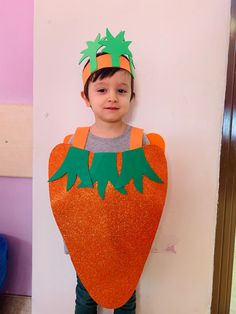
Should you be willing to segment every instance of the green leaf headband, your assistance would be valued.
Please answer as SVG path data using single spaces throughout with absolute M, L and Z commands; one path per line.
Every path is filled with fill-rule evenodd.
M 126 70 L 131 73 L 132 76 L 134 76 L 134 65 L 131 51 L 128 48 L 132 41 L 126 41 L 124 37 L 125 32 L 121 30 L 115 38 L 107 28 L 106 31 L 106 36 L 102 38 L 100 34 L 98 34 L 95 40 L 87 42 L 87 48 L 81 52 L 82 56 L 79 62 L 79 64 L 86 59 L 89 58 L 89 62 L 85 67 L 83 71 L 82 77 L 84 85 L 91 74 L 100 69 L 110 67 L 119 67 Z M 99 51 L 104 54 L 98 56 Z M 99 49 L 103 48 L 102 50 Z

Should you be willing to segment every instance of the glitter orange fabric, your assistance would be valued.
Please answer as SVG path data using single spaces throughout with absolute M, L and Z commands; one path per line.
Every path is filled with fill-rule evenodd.
M 143 194 L 137 191 L 131 181 L 126 187 L 127 195 L 122 194 L 115 190 L 113 186 L 108 184 L 104 201 L 99 197 L 96 188 L 76 188 L 79 183 L 79 178 L 70 190 L 66 192 L 66 176 L 49 183 L 51 205 L 55 219 L 69 251 L 72 262 L 81 280 L 93 299 L 102 306 L 108 308 L 117 308 L 126 303 L 136 288 L 152 245 L 162 213 L 165 201 L 167 186 L 167 165 L 163 150 L 155 145 L 146 145 L 143 149 L 147 160 L 153 169 L 163 180 L 165 184 L 160 184 L 143 177 Z M 49 162 L 49 178 L 53 175 L 62 163 L 70 146 L 69 144 L 59 144 L 52 150 Z M 122 157 L 118 152 L 117 161 L 117 168 L 121 169 Z M 90 153 L 90 164 L 94 154 Z

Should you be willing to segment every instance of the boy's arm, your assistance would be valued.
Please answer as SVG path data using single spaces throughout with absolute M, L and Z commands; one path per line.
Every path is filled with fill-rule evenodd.
M 150 142 L 147 136 L 145 135 L 147 134 L 143 134 L 142 144 L 143 146 L 149 144 L 150 144 Z
M 64 241 L 63 240 L 64 244 L 64 252 L 65 254 L 69 254 L 67 247 Z

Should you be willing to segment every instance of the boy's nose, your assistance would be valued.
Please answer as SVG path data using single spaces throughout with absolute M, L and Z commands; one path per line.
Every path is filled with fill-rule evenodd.
M 115 91 L 110 91 L 109 95 L 109 99 L 107 99 L 111 102 L 117 102 L 118 100 L 117 96 Z

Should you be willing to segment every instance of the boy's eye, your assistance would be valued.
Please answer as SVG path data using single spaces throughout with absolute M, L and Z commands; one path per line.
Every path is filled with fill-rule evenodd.
M 107 90 L 105 88 L 101 88 L 97 90 L 97 92 L 102 93 L 103 93 Z
M 121 93 L 126 93 L 127 91 L 123 89 L 118 89 L 118 92 Z

